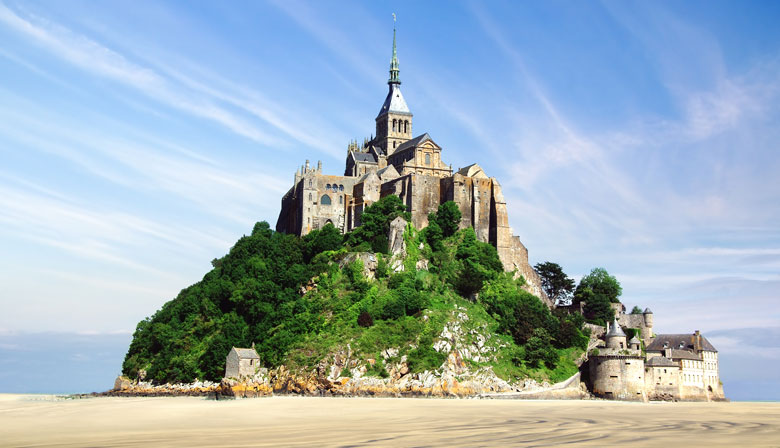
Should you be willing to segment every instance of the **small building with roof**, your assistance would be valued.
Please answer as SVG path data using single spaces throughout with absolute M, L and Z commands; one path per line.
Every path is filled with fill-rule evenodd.
M 253 343 L 251 348 L 241 348 L 233 347 L 227 355 L 226 362 L 225 378 L 237 378 L 254 376 L 257 370 L 260 366 L 260 358 L 255 348 Z

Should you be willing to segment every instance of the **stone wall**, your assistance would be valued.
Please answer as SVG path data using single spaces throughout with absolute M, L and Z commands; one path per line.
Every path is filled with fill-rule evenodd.
M 611 399 L 631 401 L 646 401 L 645 393 L 644 362 L 641 356 L 619 355 L 602 356 L 596 355 L 591 358 L 589 364 L 589 375 L 593 394 L 599 397 Z
M 236 378 L 240 376 L 240 361 L 238 356 L 235 350 L 231 350 L 227 356 L 226 363 L 225 378 Z

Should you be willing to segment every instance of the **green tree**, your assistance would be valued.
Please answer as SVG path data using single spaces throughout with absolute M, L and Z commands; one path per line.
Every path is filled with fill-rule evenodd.
M 569 302 L 571 294 L 573 293 L 575 286 L 575 282 L 564 273 L 560 265 L 549 261 L 542 263 L 535 264 L 534 268 L 541 278 L 543 289 L 547 295 L 555 304 L 560 305 Z
M 459 293 L 466 298 L 480 291 L 486 281 L 496 277 L 499 273 L 503 272 L 503 266 L 494 247 L 490 244 L 477 241 L 473 228 L 463 229 L 463 237 L 456 251 L 456 258 L 459 264 L 458 272 L 454 284 Z
M 622 293 L 622 287 L 616 278 L 608 273 L 604 268 L 593 268 L 590 273 L 582 278 L 577 288 L 578 290 L 587 288 L 597 295 L 603 295 L 611 303 L 619 303 L 619 297 Z M 579 303 L 580 300 L 576 297 L 576 291 L 575 290 L 575 302 Z
M 304 259 L 308 262 L 316 255 L 322 252 L 332 250 L 336 250 L 341 247 L 343 240 L 343 236 L 339 230 L 335 228 L 333 224 L 329 222 L 322 229 L 314 230 L 304 236 L 303 241 L 305 246 Z
M 435 221 L 441 229 L 444 237 L 446 238 L 453 235 L 458 230 L 462 215 L 456 203 L 452 201 L 447 201 L 439 205 L 438 209 L 434 216 Z
M 558 358 L 558 354 L 551 342 L 552 338 L 544 328 L 538 328 L 533 331 L 532 335 L 528 340 L 525 346 L 525 359 L 530 365 L 535 367 L 542 363 L 551 369 L 555 368 Z
M 635 305 L 632 309 L 630 313 L 631 314 L 643 314 L 643 312 L 641 308 L 639 306 Z
M 575 292 L 575 299 L 578 303 L 585 302 L 584 311 L 585 316 L 588 322 L 603 326 L 614 318 L 614 311 L 607 296 L 603 294 L 596 293 L 591 289 L 586 287 L 580 289 L 579 286 Z
M 360 216 L 361 225 L 355 229 L 346 236 L 346 243 L 353 248 L 357 248 L 361 250 L 369 250 L 379 253 L 388 253 L 388 236 L 390 224 L 396 217 L 400 216 L 410 222 L 411 216 L 407 210 L 405 205 L 397 195 L 388 195 L 366 208 Z

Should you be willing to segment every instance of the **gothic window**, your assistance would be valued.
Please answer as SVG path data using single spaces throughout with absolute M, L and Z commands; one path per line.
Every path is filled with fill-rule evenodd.
M 312 185 L 312 179 L 309 179 L 309 186 L 311 189 Z
M 343 204 L 343 196 L 340 195 L 339 198 L 339 204 Z
M 396 143 L 394 140 L 393 144 L 393 148 L 396 148 Z
M 408 131 L 408 124 L 409 124 L 408 120 L 405 120 L 404 123 L 404 133 L 407 133 Z
M 425 164 L 427 165 L 431 165 L 430 154 L 426 153 L 425 156 Z
M 331 200 L 329 196 L 327 195 L 323 195 L 321 199 L 321 204 L 324 205 L 331 205 Z
M 395 132 L 396 130 L 396 125 L 397 121 L 395 118 L 392 123 L 392 131 Z
M 310 192 L 308 196 L 309 201 L 313 200 L 312 199 L 312 193 Z

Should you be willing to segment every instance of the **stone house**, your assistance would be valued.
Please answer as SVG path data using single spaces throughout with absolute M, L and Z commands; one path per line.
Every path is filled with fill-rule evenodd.
M 237 378 L 254 376 L 257 370 L 260 366 L 260 359 L 255 349 L 253 344 L 251 348 L 239 348 L 233 347 L 228 354 L 226 360 L 225 378 Z
M 717 351 L 712 345 L 698 330 L 691 334 L 666 334 L 650 335 L 649 339 L 633 337 L 628 343 L 617 314 L 604 337 L 604 341 L 598 349 L 591 352 L 587 364 L 588 374 L 586 383 L 595 396 L 624 400 L 669 400 L 706 401 L 726 399 L 720 382 Z M 647 324 L 648 309 L 644 314 L 636 314 L 626 323 Z M 652 329 L 652 320 L 644 327 Z M 641 345 L 644 341 L 645 347 L 643 355 Z
M 321 161 L 314 168 L 308 161 L 295 173 L 293 186 L 283 197 L 279 216 L 276 225 L 276 231 L 302 236 L 329 223 L 345 234 L 360 225 L 363 210 L 381 198 L 391 194 L 399 196 L 411 214 L 413 224 L 418 230 L 428 225 L 428 213 L 435 212 L 440 204 L 447 201 L 454 201 L 462 213 L 461 228 L 473 227 L 479 240 L 494 245 L 506 270 L 515 271 L 525 277 L 528 290 L 542 299 L 549 306 L 553 306 L 541 288 L 541 281 L 528 262 L 528 251 L 518 237 L 513 235 L 508 222 L 507 206 L 499 183 L 495 178 L 487 176 L 478 165 L 472 164 L 455 172 L 442 158 L 442 147 L 426 132 L 413 137 L 413 115 L 402 95 L 394 29 L 393 47 L 388 93 L 375 120 L 375 136 L 365 139 L 362 145 L 354 141 L 349 143 L 343 176 L 323 174 Z

